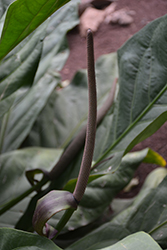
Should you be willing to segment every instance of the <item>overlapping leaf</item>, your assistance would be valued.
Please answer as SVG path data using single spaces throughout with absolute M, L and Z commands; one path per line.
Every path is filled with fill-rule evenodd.
M 149 149 L 146 149 L 141 151 L 127 154 L 122 160 L 120 167 L 116 172 L 111 174 L 107 174 L 91 182 L 87 187 L 85 193 L 79 206 L 72 218 L 67 227 L 75 229 L 75 228 L 86 225 L 94 221 L 100 217 L 116 195 L 120 191 L 125 188 L 133 177 L 135 171 L 140 164 L 151 155 L 153 156 L 152 159 L 155 164 L 159 156 L 151 154 L 153 151 Z M 75 186 L 73 183 L 66 184 L 65 190 L 72 192 Z M 166 166 L 166 162 L 161 157 L 161 164 Z
M 148 25 L 130 39 L 118 52 L 119 78 L 119 92 L 117 101 L 114 110 L 114 116 L 105 120 L 103 126 L 110 127 L 110 130 L 104 130 L 104 128 L 99 127 L 99 131 L 103 140 L 102 145 L 103 151 L 101 151 L 101 144 L 98 142 L 95 152 L 95 162 L 99 162 L 107 157 L 113 156 L 113 158 L 105 164 L 101 165 L 98 170 L 98 174 L 109 166 L 112 166 L 111 171 L 118 167 L 121 157 L 135 145 L 154 133 L 166 120 L 167 114 L 167 70 L 166 72 L 167 62 L 166 49 L 167 45 L 166 41 L 167 15 L 154 21 Z M 98 130 L 97 132 L 97 139 L 98 137 Z
M 77 133 L 78 131 L 86 122 L 88 110 L 87 108 L 88 100 L 88 95 L 87 80 L 86 71 L 82 70 L 82 71 L 77 72 L 69 86 L 68 86 L 60 91 L 55 91 L 52 95 L 47 104 L 37 119 L 31 132 L 26 142 L 26 145 L 36 146 L 59 147 L 65 147 Z M 116 54 L 115 53 L 106 55 L 99 58 L 96 63 L 96 72 L 98 92 L 98 101 L 99 105 L 101 105 L 111 88 L 112 84 L 114 80 L 118 75 L 117 70 L 117 65 Z M 42 126 L 40 125 L 42 120 Z
M 5 124 L 4 130 L 1 131 L 0 145 L 0 149 L 1 153 L 8 152 L 17 149 L 24 140 L 29 132 L 37 116 L 45 105 L 49 97 L 54 89 L 57 85 L 59 81 L 59 76 L 57 79 L 52 77 L 53 76 L 46 75 L 46 76 L 42 78 L 40 82 L 36 85 L 33 86 L 25 97 L 18 102 L 17 105 L 13 106 L 3 119 L 2 126 L 4 122 Z
M 6 229 L 1 228 L 0 231 L 0 249 L 7 250 L 12 250 L 16 249 L 27 250 L 29 249 L 34 250 L 47 250 L 45 249 L 54 250 L 61 250 L 61 248 L 60 248 L 53 243 L 53 242 L 46 238 L 40 236 L 25 232 L 12 229 Z
M 87 186 L 86 191 L 80 204 L 70 220 L 67 225 L 65 231 L 70 231 L 75 229 L 81 227 L 85 226 L 93 222 L 100 217 L 105 210 L 109 205 L 118 192 L 124 188 L 129 183 L 133 176 L 135 171 L 142 161 L 149 158 L 150 155 L 152 155 L 152 160 L 156 163 L 157 161 L 163 165 L 166 163 L 163 158 L 157 154 L 153 155 L 154 152 L 150 149 L 146 149 L 141 151 L 133 153 L 127 154 L 122 160 L 120 168 L 113 174 L 107 174 L 102 177 L 97 179 L 93 181 Z M 28 229 L 31 227 L 31 221 L 28 220 L 28 218 L 33 211 L 34 202 L 31 202 L 24 215 L 21 220 L 17 226 L 17 228 L 26 230 L 26 224 Z M 69 191 L 72 193 L 76 184 L 76 180 L 71 180 L 63 189 Z M 50 224 L 54 227 L 56 226 L 60 218 L 61 218 L 62 214 L 57 214 L 50 220 Z M 35 202 L 35 197 L 31 200 Z
M 39 28 L 29 37 L 21 44 L 16 48 L 1 62 L 0 67 L 0 101 L 1 101 L 23 86 L 25 87 L 29 87 L 32 85 L 34 78 L 39 62 L 42 51 L 42 47 L 43 43 L 40 41 L 44 38 L 45 32 L 46 24 L 44 24 Z
M 14 151 L 1 155 L 0 162 L 1 166 L 0 175 L 0 184 L 1 190 L 0 205 L 1 209 L 13 200 L 16 199 L 25 192 L 31 187 L 25 176 L 25 171 L 35 168 L 42 168 L 48 171 L 52 168 L 58 159 L 62 151 L 61 150 L 36 148 L 30 148 L 26 149 Z M 6 223 L 10 223 L 6 216 Z
M 44 42 L 44 48 L 42 56 L 42 59 L 38 68 L 37 75 L 35 79 L 35 83 L 27 95 L 22 96 L 22 92 L 17 93 L 17 99 L 11 100 L 11 105 L 15 101 L 13 106 L 9 113 L 7 114 L 2 123 L 3 130 L 1 130 L 1 137 L 0 142 L 1 148 L 1 152 L 5 152 L 17 149 L 25 139 L 37 117 L 40 112 L 46 104 L 51 94 L 55 88 L 60 82 L 60 77 L 56 72 L 62 68 L 68 55 L 68 48 L 65 37 L 66 32 L 78 23 L 77 0 L 65 6 L 58 14 L 51 17 L 47 30 L 47 34 L 46 38 Z M 20 76 L 19 72 L 23 73 L 25 78 L 25 74 L 31 75 L 35 71 L 31 71 L 32 64 L 29 70 L 28 65 L 25 69 L 18 67 L 19 71 L 14 77 L 15 81 L 12 80 L 13 78 L 9 75 L 8 77 L 9 71 L 8 67 L 10 64 L 10 68 L 15 68 L 17 64 L 13 63 L 10 56 L 8 61 L 5 57 L 4 62 L 0 65 L 3 67 L 3 71 L 1 71 L 1 77 L 5 79 L 6 82 L 9 82 L 9 77 L 11 77 L 11 85 L 16 88 L 19 83 L 18 79 Z M 10 107 L 9 102 L 3 101 L 1 106 L 2 116 Z M 25 50 L 23 44 L 24 46 L 25 40 L 18 46 L 23 47 L 24 54 L 28 55 L 29 51 Z M 28 78 L 23 82 L 31 85 L 32 81 Z M 32 43 L 28 36 L 26 45 L 28 46 Z M 41 32 L 38 31 L 38 37 L 36 33 L 35 34 L 39 40 L 41 36 Z M 44 29 L 44 27 L 40 27 L 40 31 Z M 14 59 L 15 57 L 15 52 L 13 51 L 10 53 L 14 53 Z M 18 51 L 18 47 L 14 50 Z M 18 102 L 18 98 L 22 100 Z M 17 84 L 14 83 L 17 81 Z M 69 19 L 71 20 L 69 23 Z
M 166 195 L 167 177 L 165 177 L 167 174 L 167 169 L 160 168 L 153 171 L 147 178 L 145 182 L 143 187 L 131 206 L 118 215 L 111 221 L 101 226 L 77 242 L 66 248 L 68 250 L 73 250 L 82 248 L 83 249 L 88 249 L 93 250 L 99 248 L 104 248 L 110 246 L 114 244 L 125 237 L 133 233 L 140 231 L 144 231 L 148 233 L 157 228 L 156 234 L 158 243 L 162 238 L 161 245 L 166 249 L 166 234 L 160 235 L 160 231 L 162 231 L 166 221 L 166 217 L 164 221 L 159 224 L 159 220 L 166 210 Z M 157 187 L 158 183 L 160 185 Z
M 4 13 L 9 5 L 9 4 L 13 2 L 15 0 L 0 0 L 0 19 Z
M 122 156 L 131 149 L 134 145 L 143 140 L 152 134 L 166 121 L 167 103 L 166 93 L 167 83 L 167 74 L 165 68 L 167 64 L 166 55 L 163 49 L 166 43 L 166 31 L 167 15 L 156 20 L 148 25 L 133 37 L 118 51 L 119 75 L 119 94 L 114 109 L 114 116 L 110 111 L 97 130 L 96 143 L 94 158 L 95 164 L 109 157 L 111 159 L 97 167 L 97 175 L 105 171 L 111 166 L 110 170 L 113 171 L 119 166 Z M 79 71 L 73 80 L 71 85 L 59 93 L 55 94 L 56 102 L 51 101 L 44 112 L 34 126 L 33 131 L 37 131 L 37 136 L 34 144 L 40 146 L 42 136 L 42 145 L 58 146 L 65 147 L 68 143 L 76 133 L 85 119 L 86 115 L 83 110 L 84 104 L 86 105 L 86 91 L 80 90 L 81 95 L 76 95 L 80 92 L 75 81 L 82 82 L 83 89 L 86 81 L 85 75 Z M 103 63 L 99 58 L 97 69 L 97 76 L 98 86 L 109 86 L 103 83 L 110 81 L 115 74 L 112 73 L 116 69 L 111 61 L 107 60 Z M 49 117 L 55 117 L 53 126 L 50 126 L 53 136 L 45 135 L 40 127 L 41 121 L 44 114 L 49 114 Z M 28 145 L 32 145 L 33 133 L 30 135 Z M 56 117 L 51 107 L 55 104 L 56 113 Z M 110 68 L 110 77 L 106 71 L 113 65 L 113 71 Z M 76 162 L 76 168 L 79 168 L 79 162 Z M 74 94 L 71 95 L 70 88 L 72 89 Z M 49 126 L 47 121 L 45 127 Z M 54 143 L 52 140 L 55 134 Z
M 103 248 L 100 250 L 123 250 L 125 249 L 130 250 L 135 250 L 133 249 L 140 250 L 142 248 L 146 250 L 161 250 L 160 246 L 147 234 L 143 232 L 138 232 L 140 233 L 136 233 L 129 236 L 117 243 L 110 247 Z
M 20 42 L 33 31 L 43 22 L 57 10 L 62 6 L 68 2 L 70 1 L 68 0 L 60 0 L 55 2 L 54 0 L 43 0 L 39 2 L 38 1 L 24 0 L 17 0 L 12 3 L 8 9 L 6 16 L 5 22 L 2 33 L 0 43 L 0 60 Z

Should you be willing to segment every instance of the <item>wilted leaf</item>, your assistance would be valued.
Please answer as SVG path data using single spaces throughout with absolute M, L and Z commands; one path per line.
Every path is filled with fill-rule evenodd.
M 55 190 L 50 192 L 39 200 L 38 200 L 36 208 L 33 217 L 33 224 L 34 228 L 38 234 L 52 238 L 56 235 L 57 231 L 56 229 L 50 233 L 47 227 L 48 227 L 46 223 L 52 216 L 61 211 L 64 210 L 71 209 L 69 208 L 75 209 L 77 208 L 77 204 L 74 198 L 73 194 L 67 191 L 55 191 Z M 46 232 L 44 234 L 43 229 L 45 227 Z

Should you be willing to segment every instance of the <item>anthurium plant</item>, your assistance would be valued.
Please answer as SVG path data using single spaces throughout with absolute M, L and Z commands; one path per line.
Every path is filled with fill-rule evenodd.
M 79 23 L 78 12 L 79 0 L 44 0 L 38 1 L 24 0 L 0 2 L 0 155 L 0 249 L 4 250 L 23 249 L 60 249 L 73 250 L 77 249 L 102 250 L 140 249 L 153 250 L 167 249 L 167 234 L 166 230 L 167 216 L 167 203 L 166 199 L 167 179 L 166 161 L 160 155 L 149 148 L 136 152 L 130 152 L 135 145 L 150 136 L 160 128 L 167 119 L 167 15 L 153 21 L 127 41 L 117 52 L 102 56 L 94 63 L 93 33 L 89 28 L 87 35 L 87 70 L 81 70 L 77 72 L 71 82 L 65 88 L 61 80 L 60 71 L 63 67 L 69 53 L 66 33 Z M 151 163 L 161 166 L 149 174 L 142 188 L 137 196 L 130 200 L 116 199 L 115 196 L 129 184 L 133 178 L 135 171 L 142 162 Z

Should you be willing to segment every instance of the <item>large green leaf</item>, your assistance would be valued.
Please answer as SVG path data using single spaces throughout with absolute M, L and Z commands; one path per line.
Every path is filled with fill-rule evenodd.
M 166 32 L 167 26 L 167 15 L 150 23 L 130 39 L 118 52 L 119 80 L 119 91 L 117 101 L 114 110 L 114 114 L 107 117 L 97 131 L 97 139 L 101 132 L 101 144 L 98 142 L 95 152 L 94 162 L 99 162 L 107 157 L 113 156 L 113 158 L 107 162 L 103 164 L 97 169 L 99 174 L 103 170 L 111 166 L 111 171 L 114 171 L 120 164 L 121 157 L 131 149 L 135 145 L 154 133 L 167 119 L 167 73 L 166 69 L 167 65 L 167 58 L 166 54 L 167 42 Z M 104 129 L 106 126 L 108 129 Z
M 32 85 L 34 78 L 39 62 L 42 51 L 42 47 L 43 43 L 41 41 L 43 38 L 45 34 L 46 24 L 44 24 L 39 28 L 21 44 L 10 53 L 5 59 L 1 61 L 0 66 L 0 101 L 1 101 L 23 86 L 25 87 L 29 87 Z
M 66 37 L 66 33 L 71 29 L 77 25 L 78 25 L 79 21 L 78 12 L 78 2 L 81 0 L 73 0 L 67 4 L 60 10 L 50 17 L 48 26 L 46 32 L 46 36 L 44 40 L 43 51 L 40 62 L 35 80 L 36 83 L 42 76 L 43 76 L 46 71 L 50 73 L 55 74 L 55 72 L 60 71 L 63 67 L 66 60 L 69 54 L 69 50 L 68 43 Z
M 1 112 L 0 116 L 3 116 L 13 103 L 13 106 L 10 111 L 6 116 L 3 121 L 1 127 L 1 140 L 0 138 L 1 151 L 4 152 L 12 150 L 17 149 L 24 140 L 29 132 L 36 118 L 46 104 L 51 94 L 55 88 L 60 82 L 60 79 L 57 71 L 61 69 L 67 58 L 69 50 L 66 41 L 65 36 L 68 30 L 75 26 L 78 22 L 77 0 L 68 4 L 55 15 L 50 18 L 49 24 L 46 31 L 47 35 L 44 41 L 44 47 L 41 62 L 40 62 L 35 80 L 35 83 L 30 90 L 27 95 L 22 96 L 22 92 L 17 93 L 16 100 L 12 97 L 7 101 L 3 101 L 1 105 Z M 4 69 L 1 74 L 7 73 L 5 80 L 9 81 L 7 72 L 9 74 L 7 65 L 3 62 L 2 66 Z M 10 68 L 16 67 L 12 60 L 9 61 Z M 28 46 L 32 43 L 28 36 L 26 45 Z M 23 41 L 12 53 L 20 47 L 24 45 L 25 41 Z M 17 84 L 12 80 L 10 83 L 16 87 Z M 27 75 L 27 67 L 22 71 Z M 24 52 L 28 53 L 26 47 Z M 18 74 L 14 76 L 18 79 Z M 18 98 L 22 100 L 18 102 Z M 31 84 L 30 80 L 28 84 Z M 46 129 L 49 131 L 49 128 Z M 31 69 L 30 72 L 32 74 Z
M 166 214 L 166 199 L 167 177 L 167 169 L 159 168 L 150 173 L 147 178 L 145 182 L 143 187 L 131 206 L 118 215 L 113 219 L 109 222 L 101 226 L 80 240 L 65 249 L 69 250 L 73 250 L 82 248 L 83 250 L 86 249 L 94 250 L 98 248 L 102 248 L 110 246 L 114 244 L 125 237 L 133 233 L 140 231 L 144 231 L 150 233 L 152 229 L 158 228 L 156 234 L 158 243 L 162 244 L 164 249 L 166 246 L 166 240 L 167 234 L 162 233 L 162 225 L 161 227 L 162 220 L 159 224 L 162 215 Z M 167 221 L 166 220 L 165 215 L 163 218 L 163 222 Z M 158 183 L 160 185 L 157 187 Z M 161 243 L 159 241 L 162 239 Z M 163 246 L 162 242 L 165 244 Z
M 143 248 L 145 250 L 161 250 L 160 246 L 147 234 L 143 232 L 138 232 L 140 233 L 136 233 L 129 236 L 117 243 L 110 247 L 107 247 L 100 250 L 126 250 L 124 249 L 131 250 L 135 250 L 133 249 L 139 250 Z
M 0 114 L 0 121 L 2 121 L 2 119 L 7 112 L 8 112 L 10 108 L 13 104 L 15 99 L 15 93 L 11 95 L 0 102 L 0 111 L 1 109 Z M 2 128 L 0 128 L 1 129 L 1 134 L 2 132 Z M 0 127 L 3 125 L 1 123 Z
M 0 187 L 1 191 L 0 204 L 2 210 L 7 204 L 11 203 L 31 188 L 30 184 L 27 180 L 25 176 L 25 171 L 35 168 L 41 168 L 50 171 L 57 161 L 62 151 L 54 149 L 34 148 L 26 148 L 28 149 L 14 151 L 1 155 L 0 162 L 1 166 L 0 175 Z M 9 214 L 6 213 L 4 219 L 4 215 L 0 217 L 0 222 L 6 222 L 6 225 L 10 225 L 14 226 L 18 218 L 14 218 L 14 221 L 12 223 L 10 220 Z M 19 210 L 19 216 L 23 215 L 22 214 L 24 209 L 23 208 Z M 16 214 L 17 209 L 15 209 Z
M 0 150 L 2 153 L 17 149 L 26 137 L 32 126 L 37 116 L 45 105 L 50 95 L 56 86 L 59 82 L 59 76 L 57 79 L 51 76 L 47 75 L 41 79 L 41 80 L 38 84 L 33 86 L 25 97 L 19 102 L 11 108 L 2 121 L 2 126 L 5 128 L 1 131 L 0 146 Z
M 1 37 L 0 44 L 0 59 L 2 59 L 10 51 L 20 42 L 33 31 L 43 22 L 51 15 L 57 10 L 69 1 L 70 0 L 60 0 L 55 2 L 55 0 L 43 0 L 39 1 L 27 0 L 17 0 L 12 3 L 9 7 L 7 12 L 5 21 Z
M 0 249 L 5 250 L 12 250 L 16 249 L 25 250 L 47 250 L 45 249 L 54 250 L 62 250 L 57 246 L 50 240 L 46 238 L 40 236 L 25 232 L 12 229 L 1 228 L 0 231 Z

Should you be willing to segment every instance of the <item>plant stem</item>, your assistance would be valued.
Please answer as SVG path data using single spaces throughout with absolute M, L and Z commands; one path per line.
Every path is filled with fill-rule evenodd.
M 85 141 L 87 126 L 84 126 L 77 136 L 76 136 L 67 148 L 62 155 L 59 160 L 50 172 L 49 174 L 50 180 L 55 180 L 69 165 L 75 157 L 79 152 L 83 146 Z M 97 117 L 96 126 L 98 126 L 104 117 L 111 107 L 113 103 L 116 89 L 117 79 L 117 77 L 114 81 L 111 89 L 107 99 L 103 105 L 97 113 Z
M 70 144 L 62 155 L 57 163 L 50 172 L 49 175 L 48 180 L 46 177 L 44 182 L 43 178 L 37 185 L 35 185 L 31 188 L 22 194 L 18 197 L 7 203 L 0 211 L 0 215 L 7 211 L 8 210 L 30 194 L 34 191 L 38 190 L 40 188 L 44 185 L 50 180 L 54 180 L 59 177 L 59 176 L 69 165 L 83 146 L 85 141 L 86 131 L 87 126 L 85 126 Z M 96 126 L 98 126 L 112 105 L 113 104 L 116 87 L 117 79 L 115 79 L 108 97 L 107 99 L 97 114 L 97 119 Z
M 88 79 L 89 101 L 88 123 L 87 124 L 86 139 L 83 156 L 82 160 L 79 174 L 76 186 L 73 195 L 75 199 L 78 204 L 82 198 L 86 188 L 89 176 L 93 156 L 95 140 L 96 128 L 97 103 L 95 74 L 94 61 L 93 37 L 92 31 L 89 29 L 87 32 L 87 47 Z M 58 237 L 57 236 L 69 220 L 75 210 L 71 208 L 71 209 L 66 210 L 64 214 L 59 222 L 56 227 L 57 233 L 55 237 L 54 238 Z
M 79 174 L 76 186 L 74 191 L 73 194 L 75 198 L 78 202 L 79 203 L 85 191 L 87 184 L 90 172 L 94 149 L 95 142 L 96 126 L 97 106 L 96 85 L 95 75 L 94 58 L 93 37 L 92 31 L 88 28 L 87 35 L 87 50 L 88 78 L 89 100 L 89 106 L 88 121 L 87 126 L 86 139 L 83 156 Z
M 56 230 L 58 231 L 55 236 L 56 237 L 52 238 L 52 240 L 56 239 L 59 234 L 64 227 L 71 217 L 75 210 L 76 209 L 71 208 L 69 209 L 67 209 L 56 226 Z
M 25 198 L 34 191 L 38 190 L 44 185 L 48 182 L 48 178 L 44 177 L 40 182 L 37 182 L 39 183 L 33 186 L 25 192 L 19 196 L 7 203 L 0 211 L 0 215 L 1 215 L 11 208 L 12 207 L 18 203 Z

